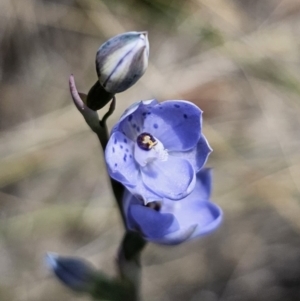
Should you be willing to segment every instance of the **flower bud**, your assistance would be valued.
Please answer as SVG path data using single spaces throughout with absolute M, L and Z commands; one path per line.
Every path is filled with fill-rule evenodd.
M 89 263 L 84 260 L 78 258 L 68 257 L 62 257 L 56 254 L 52 253 L 47 253 L 46 258 L 46 262 L 48 266 L 54 273 L 61 282 L 71 289 L 76 291 L 89 292 L 93 286 L 96 273 L 96 271 Z
M 74 257 L 63 257 L 53 253 L 47 253 L 46 258 L 46 263 L 51 270 L 64 285 L 77 292 L 87 293 L 95 300 L 110 300 L 114 301 L 119 300 L 136 300 L 134 288 L 128 281 L 124 281 L 120 279 L 114 279 L 109 277 L 100 271 L 98 271 L 85 260 Z
M 99 80 L 100 83 L 105 90 L 113 94 L 123 92 L 137 82 L 139 78 L 143 75 L 148 65 L 149 48 L 149 44 L 147 36 L 147 32 L 129 32 L 115 36 L 102 45 L 100 47 L 97 52 L 96 59 L 96 68 Z

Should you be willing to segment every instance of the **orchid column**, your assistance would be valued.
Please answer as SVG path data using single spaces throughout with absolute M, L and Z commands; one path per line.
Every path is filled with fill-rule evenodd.
M 125 234 L 118 253 L 117 262 L 119 274 L 117 278 L 111 279 L 81 259 L 61 256 L 51 253 L 47 254 L 47 262 L 58 278 L 71 289 L 88 293 L 97 300 L 139 300 L 140 274 L 140 255 L 147 241 L 164 244 L 175 245 L 210 232 L 218 227 L 222 219 L 222 210 L 210 201 L 211 185 L 211 170 L 203 168 L 212 150 L 202 132 L 202 111 L 192 103 L 182 100 L 172 100 L 160 102 L 154 99 L 135 103 L 126 110 L 109 135 L 106 125 L 106 120 L 114 111 L 116 103 L 115 94 L 124 91 L 133 85 L 144 73 L 148 64 L 149 46 L 146 32 L 129 32 L 112 38 L 100 47 L 96 56 L 96 67 L 98 79 L 87 95 L 78 92 L 75 85 L 74 76 L 70 77 L 70 90 L 74 103 L 91 129 L 97 134 L 104 152 L 108 172 L 111 178 L 112 188 L 124 222 Z M 111 102 L 108 110 L 100 121 L 97 112 L 102 108 Z

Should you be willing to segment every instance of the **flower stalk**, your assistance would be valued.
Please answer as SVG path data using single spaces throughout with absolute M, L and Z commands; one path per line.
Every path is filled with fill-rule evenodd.
M 109 290 L 114 287 L 120 286 L 119 290 L 120 294 L 113 297 L 113 299 L 107 299 L 110 300 L 119 300 L 138 301 L 139 297 L 141 270 L 140 258 L 142 250 L 146 244 L 146 242 L 139 234 L 132 232 L 126 230 L 118 252 L 116 263 L 117 263 L 119 275 L 117 284 L 112 284 L 107 280 L 105 278 L 105 284 L 103 283 L 104 279 L 103 276 L 96 278 L 98 282 L 94 290 L 89 292 L 96 300 L 103 300 L 103 289 Z M 71 75 L 69 82 L 71 95 L 75 105 L 91 129 L 97 136 L 104 153 L 106 148 L 109 138 L 106 122 L 109 117 L 114 112 L 116 104 L 116 100 L 114 96 L 108 110 L 100 121 L 98 116 L 99 115 L 86 104 L 86 94 L 78 92 L 75 83 L 73 75 Z M 111 186 L 121 214 L 124 225 L 126 228 L 124 212 L 122 206 L 122 202 L 124 191 L 124 186 L 119 182 L 110 177 Z M 125 300 L 123 294 L 127 294 Z

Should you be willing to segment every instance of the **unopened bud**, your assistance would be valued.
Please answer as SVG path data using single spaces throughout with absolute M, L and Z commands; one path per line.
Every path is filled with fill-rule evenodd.
M 147 36 L 147 32 L 128 32 L 116 36 L 110 39 L 102 45 L 100 47 L 96 56 L 96 68 L 100 84 L 106 91 L 113 94 L 122 92 L 130 87 L 137 82 L 139 78 L 143 75 L 148 65 L 149 48 L 149 44 Z
M 61 282 L 71 289 L 76 291 L 89 292 L 93 288 L 96 271 L 89 263 L 84 260 L 78 258 L 68 257 L 61 257 L 56 254 L 52 253 L 47 253 L 46 258 L 46 262 L 48 266 L 54 273 Z

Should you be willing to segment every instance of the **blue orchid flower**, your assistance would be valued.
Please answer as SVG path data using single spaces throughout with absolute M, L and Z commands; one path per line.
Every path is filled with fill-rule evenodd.
M 109 174 L 112 178 L 122 183 L 133 195 L 147 203 L 166 199 L 173 200 L 180 200 L 192 192 L 196 183 L 196 174 L 204 165 L 212 150 L 201 131 L 202 125 L 202 111 L 195 105 L 190 102 L 182 100 L 170 100 L 159 103 L 155 100 L 140 101 L 128 108 L 113 129 L 105 153 L 105 157 Z
M 178 244 L 183 242 L 209 233 L 215 230 L 220 224 L 223 216 L 222 211 L 216 204 L 212 203 L 209 199 L 211 192 L 211 169 L 203 169 L 197 173 L 196 180 L 196 185 L 192 193 L 178 202 L 166 199 L 161 202 L 151 202 L 146 205 L 140 200 L 135 197 L 127 190 L 123 198 L 123 209 L 125 214 L 125 218 L 128 230 L 139 232 L 146 240 L 161 244 Z

